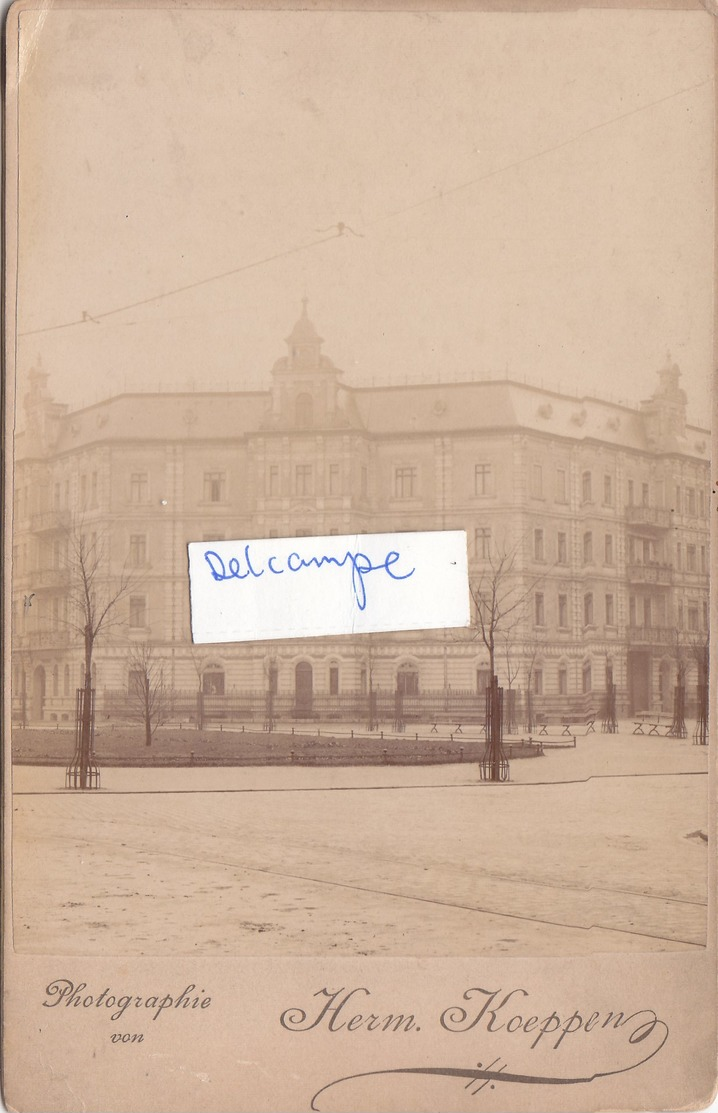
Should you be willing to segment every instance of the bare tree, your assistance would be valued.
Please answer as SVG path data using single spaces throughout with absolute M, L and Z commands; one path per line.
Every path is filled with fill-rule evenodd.
M 520 628 L 525 620 L 530 599 L 537 586 L 544 578 L 543 574 L 533 579 L 528 586 L 524 585 L 521 574 L 516 568 L 518 545 L 490 554 L 486 566 L 481 572 L 478 581 L 469 586 L 476 616 L 476 637 L 480 637 L 488 651 L 491 676 L 496 675 L 496 659 L 502 645 L 506 654 L 510 655 L 512 646 L 516 643 Z
M 193 646 L 190 649 L 190 656 L 197 678 L 197 699 L 196 726 L 197 730 L 204 729 L 203 691 L 204 653 Z
M 80 788 L 86 788 L 90 761 L 94 714 L 92 691 L 92 666 L 94 649 L 97 640 L 120 622 L 119 606 L 133 585 L 131 575 L 124 566 L 118 574 L 112 574 L 108 553 L 109 549 L 106 535 L 87 532 L 81 518 L 66 533 L 66 560 L 69 576 L 67 625 L 82 641 L 84 648 L 84 670 L 82 711 L 80 741 Z
M 166 720 L 167 710 L 162 662 L 156 657 L 153 647 L 146 643 L 141 643 L 133 647 L 129 655 L 129 680 L 128 691 L 131 715 L 143 722 L 145 731 L 145 746 L 151 746 L 153 737 L 157 729 Z

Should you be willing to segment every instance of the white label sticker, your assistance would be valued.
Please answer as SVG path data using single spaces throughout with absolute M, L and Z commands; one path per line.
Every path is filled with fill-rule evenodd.
M 192 635 L 195 643 L 242 641 L 469 626 L 470 614 L 466 532 L 462 531 L 423 532 L 202 542 L 188 544 Z

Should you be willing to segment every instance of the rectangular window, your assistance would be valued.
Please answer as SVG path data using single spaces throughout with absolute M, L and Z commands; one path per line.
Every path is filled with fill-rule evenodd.
M 83 508 L 86 504 L 87 494 L 87 476 L 84 474 L 80 476 L 80 504 Z
M 532 467 L 531 493 L 534 498 L 543 498 L 543 472 L 542 465 L 538 464 L 534 464 Z
M 706 511 L 706 501 L 705 492 L 702 488 L 699 491 L 699 514 L 701 517 L 705 517 Z
M 651 600 L 649 597 L 645 597 L 643 601 L 644 619 L 644 626 L 649 629 L 652 625 L 652 611 Z
M 130 536 L 130 544 L 129 555 L 130 565 L 135 568 L 144 566 L 146 562 L 146 535 L 135 534 Z
M 414 466 L 404 466 L 395 468 L 394 481 L 394 494 L 395 498 L 403 499 L 415 497 L 417 491 L 417 468 Z
M 337 495 L 341 493 L 340 472 L 340 465 L 336 463 L 329 465 L 329 495 Z
M 559 695 L 566 696 L 568 685 L 567 682 L 568 677 L 566 668 L 560 668 L 558 671 L 558 689 Z
M 629 506 L 634 505 L 634 481 L 630 478 L 627 483 L 627 502 Z
M 568 598 L 566 594 L 558 594 L 558 626 L 564 629 L 568 627 Z
M 312 495 L 312 465 L 308 464 L 297 464 L 295 467 L 295 493 L 300 496 Z
M 56 510 L 60 508 L 60 484 L 55 482 L 54 486 L 53 499 L 53 506 Z
M 676 542 L 676 567 L 678 570 L 682 570 L 682 546 L 680 542 Z
M 583 540 L 583 559 L 584 563 L 588 563 L 592 562 L 593 558 L 592 533 L 591 530 L 584 533 Z
M 614 598 L 613 594 L 606 594 L 605 599 L 605 624 L 609 626 L 615 625 L 614 602 Z
M 558 532 L 557 539 L 557 562 L 560 564 L 567 564 L 567 536 L 565 532 Z
M 593 594 L 589 592 L 584 595 L 584 626 L 588 626 L 593 625 L 594 618 L 593 617 Z
M 90 505 L 95 508 L 98 504 L 98 473 L 95 471 L 91 473 L 90 498 Z
M 144 596 L 132 595 L 129 599 L 129 626 L 132 628 L 142 628 L 146 626 L 146 600 Z
M 544 530 L 541 528 L 534 530 L 534 559 L 537 561 L 544 561 Z
M 606 534 L 604 541 L 604 561 L 606 565 L 613 565 L 614 561 L 613 534 Z
M 706 573 L 708 569 L 707 568 L 707 551 L 705 545 L 700 545 L 700 569 L 702 573 Z
M 693 543 L 686 546 L 686 560 L 687 570 L 694 573 L 697 569 L 696 558 L 696 547 Z
M 643 481 L 642 486 L 641 496 L 642 500 L 642 506 L 646 508 L 649 504 L 649 484 Z
M 605 506 L 612 506 L 613 502 L 613 487 L 611 475 L 604 475 L 604 492 L 603 501 Z
M 204 487 L 203 496 L 205 502 L 214 503 L 221 503 L 224 499 L 224 493 L 225 477 L 223 472 L 206 472 L 204 475 Z
M 582 475 L 582 502 L 586 503 L 592 501 L 592 476 L 590 471 L 585 471 Z
M 687 616 L 688 618 L 688 630 L 695 633 L 698 629 L 698 608 L 692 606 L 688 608 Z
M 330 666 L 329 673 L 329 694 L 336 697 L 339 693 L 339 666 Z
M 682 602 L 679 601 L 677 611 L 677 623 L 678 629 L 683 629 L 684 623 L 684 607 Z
M 280 493 L 280 470 L 278 464 L 269 464 L 266 476 L 266 493 L 268 497 L 277 497 Z
M 702 606 L 703 618 L 703 630 L 706 631 L 708 630 L 709 620 L 709 606 L 708 602 L 703 602 Z
M 143 503 L 147 501 L 148 497 L 148 477 L 146 472 L 136 473 L 131 473 L 130 484 L 130 495 L 132 503 Z
M 592 673 L 590 660 L 584 663 L 582 670 L 582 690 L 585 695 L 592 691 Z
M 542 669 L 535 669 L 533 674 L 534 688 L 534 694 L 540 696 L 543 692 L 543 674 Z
M 70 484 L 69 480 L 65 480 L 64 487 L 64 502 L 63 504 L 65 508 L 69 508 L 70 496 Z
M 544 607 L 544 597 L 543 593 L 535 593 L 535 626 L 544 626 L 545 622 Z
M 475 529 L 475 558 L 484 560 L 490 558 L 491 530 L 487 527 L 479 527 Z
M 686 492 L 687 502 L 687 514 L 695 516 L 696 511 L 696 495 L 695 488 L 689 487 Z
M 675 489 L 675 506 L 674 508 L 676 513 L 680 515 L 682 508 L 682 489 L 678 484 Z
M 475 465 L 474 480 L 475 495 L 480 496 L 488 496 L 491 492 L 491 466 L 487 463 L 479 463 Z
M 567 502 L 567 478 L 565 469 L 557 469 L 556 474 L 556 502 L 563 503 Z

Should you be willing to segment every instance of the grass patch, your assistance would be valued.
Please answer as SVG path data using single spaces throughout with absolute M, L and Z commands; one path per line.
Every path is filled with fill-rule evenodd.
M 95 757 L 100 766 L 159 767 L 163 766 L 322 765 L 419 765 L 478 761 L 484 753 L 484 743 L 418 736 L 413 732 L 396 735 L 385 731 L 383 740 L 377 733 L 351 737 L 326 733 L 304 733 L 227 730 L 217 731 L 158 729 L 150 747 L 146 747 L 141 729 L 129 726 L 101 727 L 95 733 Z M 47 730 L 14 728 L 12 738 L 12 756 L 15 764 L 68 765 L 74 751 L 74 732 L 67 730 Z M 541 746 L 515 743 L 505 746 L 510 759 L 540 757 Z

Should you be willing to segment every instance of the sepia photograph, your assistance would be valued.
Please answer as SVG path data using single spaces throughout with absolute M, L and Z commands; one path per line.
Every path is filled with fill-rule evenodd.
M 23 950 L 91 953 L 376 954 L 548 954 L 706 946 L 710 434 L 710 239 L 701 235 L 711 184 L 703 123 L 711 107 L 711 42 L 696 14 L 577 12 L 570 21 L 483 15 L 286 13 L 281 23 L 266 13 L 151 11 L 61 10 L 22 18 L 43 22 L 20 95 L 21 180 L 12 590 L 12 737 L 14 769 L 15 945 Z M 465 530 L 472 618 L 468 627 L 222 644 L 192 644 L 186 547 L 192 542 L 345 535 L 422 531 Z M 550 62 L 556 84 L 573 91 L 562 106 L 529 95 Z M 653 65 L 632 82 L 633 40 L 650 23 Z M 568 49 L 574 40 L 591 42 L 589 68 Z M 297 580 L 292 623 L 302 629 L 303 585 Z M 397 69 L 391 39 L 414 63 Z M 617 56 L 612 20 L 627 32 Z M 702 175 L 703 193 L 680 187 Z
M 6 627 L 6 835 L 12 875 L 4 922 L 14 956 L 66 956 L 45 990 L 53 1021 L 81 990 L 76 959 L 591 959 L 661 953 L 688 961 L 710 954 L 713 845 L 709 775 L 711 451 L 713 392 L 714 21 L 704 9 L 364 10 L 83 4 L 18 8 L 16 145 L 8 147 L 17 205 L 11 220 L 17 267 L 8 276 Z

